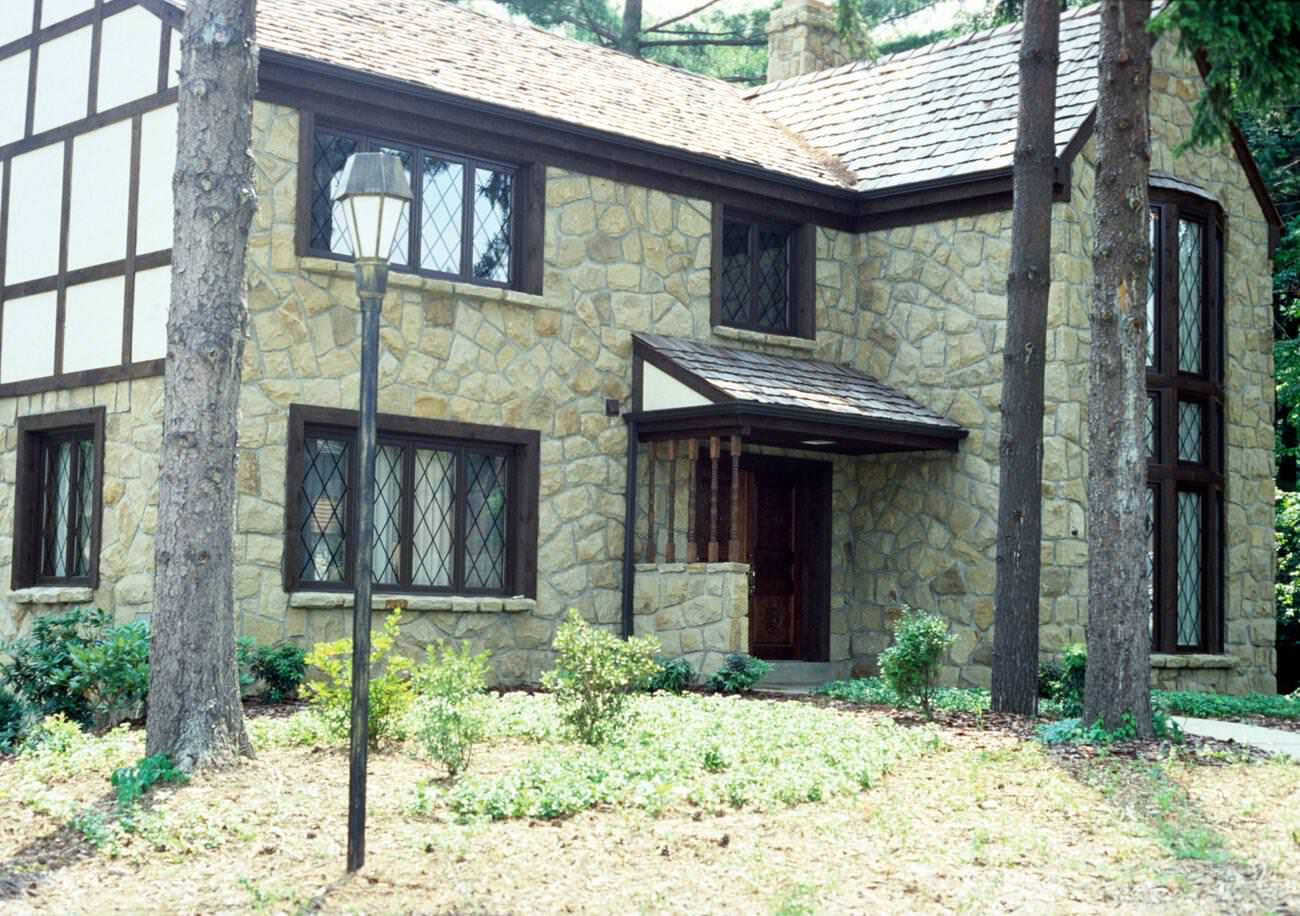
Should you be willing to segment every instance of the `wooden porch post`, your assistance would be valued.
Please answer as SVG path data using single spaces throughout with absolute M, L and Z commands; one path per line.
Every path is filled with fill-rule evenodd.
M 687 563 L 695 563 L 699 561 L 699 556 L 696 525 L 696 509 L 695 505 L 697 485 L 698 442 L 693 436 L 687 443 L 688 473 L 688 504 Z
M 656 442 L 652 440 L 648 446 L 648 499 L 647 504 L 648 526 L 648 534 L 644 554 L 644 563 L 656 563 L 656 521 L 655 517 L 656 491 L 655 473 L 656 463 Z
M 667 444 L 667 456 L 670 474 L 669 481 L 667 511 L 667 539 L 665 555 L 665 562 L 672 563 L 676 562 L 675 532 L 676 472 L 676 440 L 669 440 Z
M 740 556 L 741 550 L 739 536 L 740 481 L 739 470 L 741 448 L 741 436 L 733 434 L 730 439 L 731 467 L 731 495 L 730 518 L 730 534 L 728 560 L 733 563 L 740 562 Z
M 710 526 L 708 548 L 708 562 L 713 563 L 718 562 L 719 556 L 718 523 L 718 500 L 719 464 L 721 441 L 719 436 L 711 436 L 709 440 L 709 454 L 711 462 L 710 493 Z

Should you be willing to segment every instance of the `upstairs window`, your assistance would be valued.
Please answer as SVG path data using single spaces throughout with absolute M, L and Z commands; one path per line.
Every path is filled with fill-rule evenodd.
M 463 595 L 512 595 L 530 592 L 535 574 L 537 434 L 530 431 L 492 428 L 390 417 L 381 419 L 376 460 L 375 533 L 370 555 L 374 585 L 385 589 Z M 351 589 L 358 545 L 354 535 L 359 469 L 355 446 L 355 413 L 297 406 L 291 410 L 290 482 L 292 501 L 286 548 L 289 588 Z
M 43 585 L 72 585 L 97 587 L 104 417 L 103 408 L 19 418 L 18 472 L 15 516 L 13 588 Z
M 1152 257 L 1147 312 L 1147 416 L 1149 556 L 1152 575 L 1152 633 L 1154 652 L 1218 652 L 1222 650 L 1224 508 L 1223 503 L 1225 439 L 1223 370 L 1222 239 L 1221 211 L 1212 202 L 1188 195 L 1152 189 L 1151 228 Z
M 391 255 L 393 268 L 486 285 L 524 286 L 516 256 L 519 168 L 417 145 L 394 142 L 344 130 L 322 127 L 313 131 L 307 254 L 352 257 L 353 249 L 342 210 L 333 200 L 347 157 L 356 152 L 391 152 L 401 157 L 411 184 L 413 197 L 403 229 Z
M 713 325 L 776 335 L 812 337 L 815 330 L 813 299 L 815 256 L 812 228 L 759 219 L 724 210 L 721 205 L 715 205 L 713 276 Z

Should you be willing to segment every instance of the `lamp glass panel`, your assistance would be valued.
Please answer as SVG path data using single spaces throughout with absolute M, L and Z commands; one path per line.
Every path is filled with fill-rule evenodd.
M 344 198 L 345 210 L 349 225 L 349 234 L 353 241 L 355 258 L 376 258 L 380 252 L 380 226 L 382 198 L 378 195 L 355 195 Z M 382 249 L 386 256 L 391 243 L 390 235 L 389 246 Z

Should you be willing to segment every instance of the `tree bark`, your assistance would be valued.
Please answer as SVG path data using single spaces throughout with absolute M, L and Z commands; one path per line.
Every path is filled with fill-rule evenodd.
M 245 257 L 255 199 L 251 153 L 252 107 L 256 81 L 254 0 L 189 0 L 183 28 L 177 160 L 174 178 L 175 222 L 159 490 L 147 753 L 169 755 L 184 770 L 231 765 L 252 752 L 243 724 L 234 649 L 233 540 L 238 406 L 246 314 L 244 305 Z
M 634 57 L 641 57 L 642 17 L 642 0 L 625 0 L 621 31 L 618 43 L 618 49 Z
M 1034 715 L 1037 709 L 1042 510 L 1042 438 L 1046 333 L 1051 274 L 1051 226 L 1055 149 L 1055 109 L 1060 17 L 1059 0 L 1027 0 L 1020 52 L 1018 132 L 1014 163 L 1011 260 L 1008 281 L 1008 318 L 1002 382 L 998 530 L 992 694 L 992 708 L 997 711 Z
M 1145 310 L 1150 253 L 1148 183 L 1150 161 L 1149 110 L 1151 75 L 1151 40 L 1145 29 L 1152 9 L 1150 0 L 1105 0 L 1102 5 L 1098 104 L 1096 122 L 1097 162 L 1094 207 L 1094 298 L 1091 316 L 1088 428 L 1088 657 L 1084 706 L 1085 723 L 1101 721 L 1106 728 L 1116 729 L 1130 713 L 1140 736 L 1151 736 L 1149 600 L 1146 552 L 1145 357 Z

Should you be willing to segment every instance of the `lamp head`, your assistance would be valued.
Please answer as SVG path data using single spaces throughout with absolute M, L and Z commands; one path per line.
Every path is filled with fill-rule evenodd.
M 342 205 L 354 247 L 356 260 L 388 260 L 397 239 L 401 218 L 412 198 L 410 183 L 401 159 L 392 152 L 353 153 L 348 159 L 342 172 L 336 201 Z

